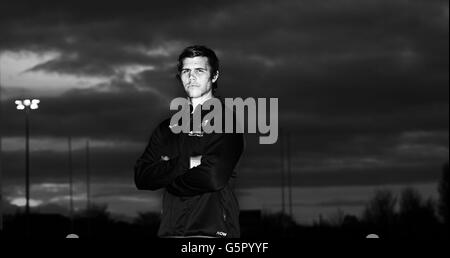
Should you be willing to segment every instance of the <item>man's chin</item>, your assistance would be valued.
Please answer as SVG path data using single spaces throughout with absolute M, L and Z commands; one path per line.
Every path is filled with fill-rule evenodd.
M 200 97 L 200 94 L 188 94 L 190 93 L 187 94 L 189 98 L 196 98 Z
M 186 92 L 188 96 L 188 97 L 193 98 L 197 98 L 202 96 L 202 93 L 198 91 L 188 91 Z

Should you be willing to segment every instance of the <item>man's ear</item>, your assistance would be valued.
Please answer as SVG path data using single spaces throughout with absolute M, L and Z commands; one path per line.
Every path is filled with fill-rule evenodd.
M 214 76 L 213 75 L 212 82 L 214 83 L 218 80 L 219 76 L 219 72 L 218 70 Z

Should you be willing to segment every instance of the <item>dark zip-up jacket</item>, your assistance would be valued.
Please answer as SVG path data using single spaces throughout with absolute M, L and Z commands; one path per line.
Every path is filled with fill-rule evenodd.
M 244 139 L 243 134 L 235 133 L 215 133 L 196 135 L 192 135 L 185 133 L 174 134 L 169 127 L 178 125 L 170 125 L 170 118 L 160 124 L 154 131 L 144 152 L 137 161 L 135 167 L 135 184 L 139 190 L 156 190 L 164 187 L 161 224 L 158 233 L 158 237 L 185 236 L 240 237 L 239 218 L 239 205 L 233 190 L 236 176 L 235 168 L 243 152 L 244 146 Z M 201 164 L 196 167 L 189 168 L 190 157 L 202 155 Z M 164 156 L 169 157 L 169 160 L 162 158 Z M 206 112 L 202 110 L 202 118 Z

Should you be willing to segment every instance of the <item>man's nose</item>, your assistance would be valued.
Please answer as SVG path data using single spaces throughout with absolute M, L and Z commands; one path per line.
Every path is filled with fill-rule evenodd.
M 195 75 L 193 71 L 189 72 L 189 79 L 196 79 Z

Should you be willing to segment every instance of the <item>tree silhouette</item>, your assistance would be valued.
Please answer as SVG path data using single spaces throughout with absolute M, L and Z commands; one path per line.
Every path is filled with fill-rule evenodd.
M 402 215 L 406 215 L 411 214 L 418 211 L 422 206 L 422 198 L 418 191 L 415 188 L 409 187 L 405 188 L 404 188 L 401 194 L 399 205 L 400 209 L 400 214 Z
M 401 194 L 400 201 L 399 223 L 401 224 L 403 233 L 415 236 L 420 236 L 420 234 L 426 231 L 433 230 L 435 225 L 437 224 L 437 220 L 435 212 L 435 206 L 434 202 L 430 198 L 425 202 L 419 192 L 415 188 L 408 187 L 403 190 Z
M 450 200 L 449 191 L 449 181 L 450 177 L 449 172 L 449 164 L 448 162 L 443 165 L 442 170 L 442 176 L 439 185 L 438 189 L 440 197 L 439 199 L 439 203 L 438 210 L 439 208 L 439 213 L 447 227 L 449 227 L 450 223 L 449 214 L 449 204 Z
M 346 214 L 344 218 L 342 224 L 343 227 L 356 227 L 358 225 L 359 221 L 358 217 L 354 215 L 352 215 Z
M 86 217 L 97 220 L 102 220 L 107 221 L 110 219 L 110 215 L 111 215 L 108 210 L 108 204 L 94 203 L 90 205 L 89 209 L 86 209 L 78 214 L 81 217 Z
M 160 223 L 160 214 L 155 212 L 139 212 L 138 215 L 138 217 L 134 219 L 133 223 L 143 226 L 151 226 L 158 227 Z
M 268 213 L 263 215 L 261 219 L 261 224 L 260 229 L 262 229 L 265 234 L 275 235 L 282 236 L 292 236 L 293 233 L 297 224 L 293 218 L 286 214 L 281 212 L 275 213 Z
M 344 223 L 344 219 L 346 215 L 342 209 L 338 208 L 337 210 L 328 217 L 328 222 L 330 226 L 339 227 Z
M 367 223 L 371 224 L 377 227 L 381 227 L 386 229 L 390 225 L 392 225 L 395 221 L 395 208 L 397 200 L 396 198 L 390 190 L 384 189 L 386 190 L 377 190 L 372 198 L 366 206 L 363 212 L 363 220 Z

